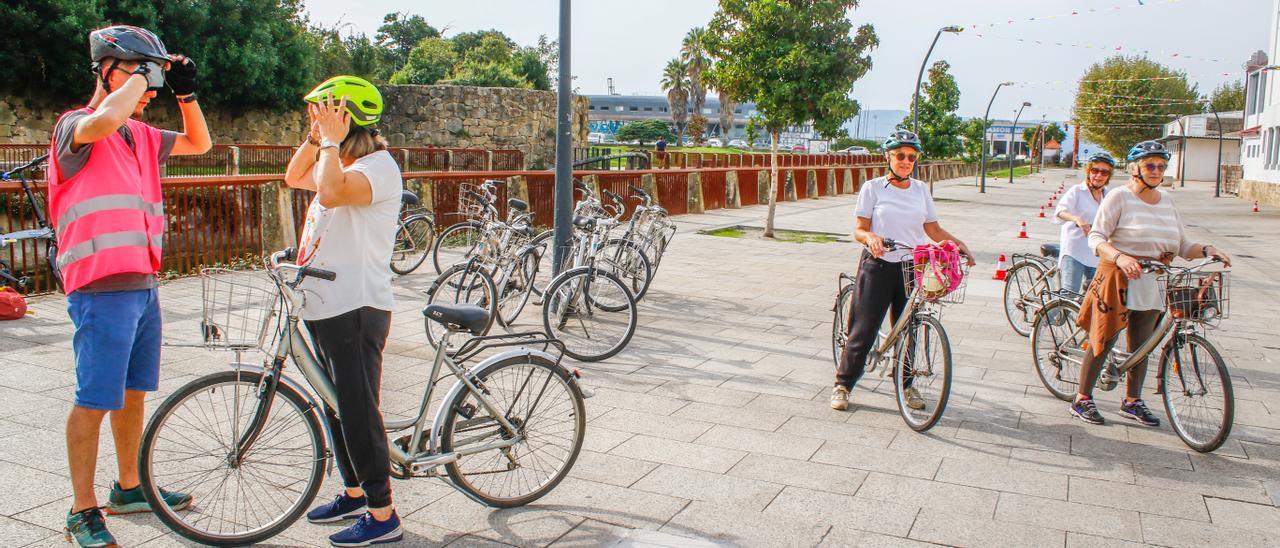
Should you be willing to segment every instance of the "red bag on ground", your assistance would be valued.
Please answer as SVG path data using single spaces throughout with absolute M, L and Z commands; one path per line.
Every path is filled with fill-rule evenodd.
M 27 306 L 25 300 L 22 295 L 8 287 L 0 288 L 0 321 L 7 320 L 16 320 L 24 317 L 27 311 Z

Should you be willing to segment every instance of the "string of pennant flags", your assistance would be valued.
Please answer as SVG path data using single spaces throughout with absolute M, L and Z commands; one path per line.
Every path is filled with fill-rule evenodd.
M 1038 39 L 1004 35 L 987 32 L 977 32 L 968 36 L 980 39 L 992 38 L 1028 44 L 1032 44 L 1118 53 L 1140 54 L 1150 56 L 1158 56 L 1176 60 L 1198 61 L 1202 62 L 1222 64 L 1227 62 L 1220 59 L 1196 56 L 1177 51 L 1142 49 L 1126 47 L 1122 45 L 1097 44 L 1085 42 L 1076 42 Z
M 1148 96 L 1140 96 L 1117 94 L 1112 94 L 1088 91 L 1079 91 L 1078 94 L 1100 97 L 1148 101 L 1154 105 L 1189 104 L 1199 104 L 1207 101 L 1202 98 L 1192 99 L 1155 98 Z
M 989 28 L 1004 27 L 1021 24 L 1048 21 L 1060 19 L 1067 19 L 1084 15 L 1091 15 L 1105 12 L 1110 13 L 1129 9 L 1142 8 L 1149 8 L 1162 5 L 1177 4 L 1183 0 L 1137 0 L 1136 3 L 1120 4 L 1107 7 L 1080 9 L 1074 9 L 1069 12 L 1065 12 L 1031 17 L 1024 17 L 1008 18 L 1002 21 L 995 21 L 984 24 L 970 24 L 965 27 L 972 30 L 977 30 L 981 28 Z

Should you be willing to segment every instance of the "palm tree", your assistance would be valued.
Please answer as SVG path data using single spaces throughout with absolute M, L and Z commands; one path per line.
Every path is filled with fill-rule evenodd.
M 666 92 L 670 111 L 678 132 L 677 145 L 681 143 L 688 120 L 689 80 L 686 74 L 686 65 L 677 58 L 672 58 L 664 68 L 661 84 L 662 89 Z
M 705 103 L 707 89 L 702 79 L 703 72 L 710 66 L 710 62 L 705 45 L 708 31 L 703 27 L 696 27 L 689 30 L 683 39 L 681 49 L 681 60 L 686 64 L 688 76 L 690 81 L 690 92 L 694 116 L 703 116 L 703 107 Z M 700 141 L 702 136 L 694 136 Z
M 730 132 L 733 128 L 733 116 L 736 105 L 734 102 L 724 90 L 718 90 L 719 106 L 719 119 L 720 129 L 723 136 L 722 140 L 724 145 L 728 146 Z

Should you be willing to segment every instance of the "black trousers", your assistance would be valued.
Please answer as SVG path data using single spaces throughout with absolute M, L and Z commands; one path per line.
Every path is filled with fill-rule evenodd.
M 337 410 L 325 405 L 325 414 L 333 436 L 333 451 L 345 486 L 350 488 L 360 487 L 365 491 L 370 508 L 379 508 L 391 505 L 388 441 L 379 407 L 383 349 L 389 334 L 391 319 L 391 312 L 364 307 L 331 318 L 305 322 L 311 334 L 317 357 L 334 385 L 337 398 Z
M 1128 311 L 1128 325 L 1126 331 L 1128 352 L 1133 352 L 1153 334 L 1164 314 L 1163 310 Z M 1118 336 L 1108 341 L 1105 347 L 1085 354 L 1081 369 L 1079 389 L 1080 394 L 1092 397 L 1096 383 L 1106 362 L 1107 357 L 1117 341 Z M 1126 373 L 1126 396 L 1130 398 L 1140 398 L 1148 367 L 1149 357 Z
M 864 373 L 868 354 L 872 350 L 877 334 L 886 314 L 890 313 L 891 322 L 895 322 L 905 307 L 909 296 L 903 278 L 902 264 L 876 259 L 864 250 L 856 280 L 852 307 L 847 316 L 850 320 L 848 336 L 836 375 L 835 384 L 851 389 Z

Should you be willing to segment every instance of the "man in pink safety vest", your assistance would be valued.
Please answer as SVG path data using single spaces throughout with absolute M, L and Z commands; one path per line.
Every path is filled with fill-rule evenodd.
M 74 496 L 65 526 L 68 539 L 83 547 L 114 546 L 116 541 L 108 531 L 93 488 L 101 422 L 110 413 L 119 471 L 105 507 L 109 514 L 145 512 L 151 509 L 141 491 L 138 473 L 138 453 L 143 427 L 145 393 L 158 389 L 162 321 L 157 296 L 164 221 L 159 169 L 169 155 L 202 154 L 211 148 L 210 134 L 195 95 L 197 70 L 193 60 L 169 53 L 152 32 L 132 26 L 113 26 L 90 32 L 89 43 L 97 84 L 89 106 L 64 113 L 55 126 L 50 155 L 48 208 L 58 234 L 58 263 L 68 300 L 68 312 L 75 326 L 76 396 L 66 427 L 68 460 Z M 156 129 L 136 119 L 166 83 L 175 96 L 183 119 L 183 133 Z M 162 490 L 164 500 L 180 510 L 192 504 L 190 495 Z

